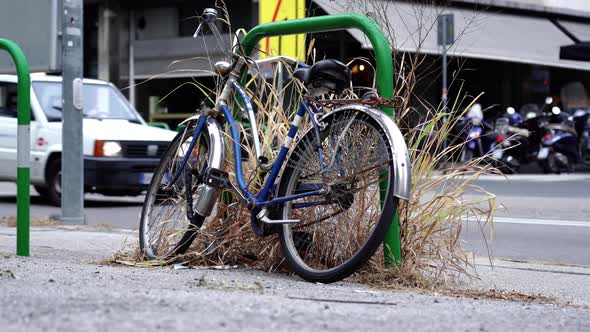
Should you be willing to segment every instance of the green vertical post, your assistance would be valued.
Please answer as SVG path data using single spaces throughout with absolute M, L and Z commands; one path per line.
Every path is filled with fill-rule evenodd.
M 283 35 L 288 35 L 306 33 L 312 33 L 341 30 L 356 28 L 362 31 L 368 38 L 374 50 L 377 70 L 377 87 L 379 95 L 386 98 L 392 98 L 394 89 L 392 51 L 387 40 L 376 23 L 367 17 L 359 14 L 340 14 L 335 15 L 312 17 L 274 22 L 258 25 L 248 32 L 242 40 L 242 52 L 246 55 L 251 55 L 257 44 L 262 38 Z M 399 229 L 399 219 L 397 212 L 386 235 L 384 243 L 384 254 L 386 266 L 396 265 L 400 267 L 402 262 Z M 381 107 L 387 115 L 393 116 L 393 109 L 389 107 Z
M 25 56 L 20 47 L 15 43 L 9 40 L 0 38 L 0 47 L 8 52 L 15 63 L 18 81 L 17 118 L 18 127 L 17 130 L 17 256 L 29 256 L 30 218 L 30 150 L 31 146 L 30 135 L 30 78 L 29 67 Z

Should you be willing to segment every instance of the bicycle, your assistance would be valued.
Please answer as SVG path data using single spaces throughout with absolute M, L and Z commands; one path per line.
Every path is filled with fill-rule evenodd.
M 293 78 L 301 81 L 307 89 L 301 100 L 286 136 L 274 161 L 270 161 L 262 154 L 252 101 L 239 81 L 248 60 L 245 56 L 232 54 L 232 63 L 222 62 L 215 63 L 215 69 L 224 84 L 213 108 L 206 108 L 181 123 L 186 126 L 172 142 L 154 173 L 142 210 L 139 233 L 141 251 L 146 259 L 168 259 L 186 252 L 197 235 L 206 218 L 210 216 L 223 190 L 231 190 L 251 212 L 252 230 L 260 236 L 278 233 L 282 251 L 291 270 L 307 281 L 328 283 L 340 280 L 350 275 L 371 257 L 382 242 L 397 209 L 399 199 L 408 199 L 410 187 L 410 167 L 408 153 L 402 134 L 392 119 L 380 111 L 363 104 L 348 104 L 326 112 L 316 97 L 325 93 L 337 93 L 350 85 L 351 73 L 347 66 L 336 60 L 322 60 L 310 66 L 286 57 L 279 57 L 294 66 Z M 229 99 L 240 101 L 246 112 L 258 167 L 265 180 L 257 193 L 251 192 L 243 176 L 241 137 L 237 122 L 228 104 Z M 222 122 L 229 128 L 237 183 L 233 183 L 224 169 L 225 153 L 225 140 Z M 205 22 L 217 36 L 217 12 L 213 9 L 205 9 L 195 36 Z M 299 128 L 307 116 L 311 125 L 298 137 Z

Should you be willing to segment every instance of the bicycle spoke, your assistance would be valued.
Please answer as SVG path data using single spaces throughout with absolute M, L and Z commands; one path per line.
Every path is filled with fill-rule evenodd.
M 346 210 L 341 209 L 333 213 L 322 217 L 314 221 L 311 221 L 306 223 L 298 224 L 292 227 L 294 229 L 300 229 L 306 227 L 325 221 L 334 217 L 344 212 Z

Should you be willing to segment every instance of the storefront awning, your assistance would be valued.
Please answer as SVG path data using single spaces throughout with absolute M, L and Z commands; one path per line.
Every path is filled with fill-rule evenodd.
M 586 61 L 590 62 L 590 24 L 586 24 L 575 22 L 559 21 L 560 24 L 575 38 L 577 43 L 569 45 L 562 46 L 560 50 L 560 58 L 570 60 Z
M 352 12 L 366 14 L 371 11 L 380 11 L 376 13 L 368 14 L 387 18 L 393 33 L 395 50 L 407 52 L 419 52 L 425 54 L 442 54 L 442 48 L 437 45 L 437 17 L 441 14 L 454 13 L 455 35 L 455 43 L 449 48 L 448 55 L 456 56 L 524 63 L 584 70 L 590 71 L 590 63 L 578 61 L 560 60 L 560 46 L 572 44 L 572 40 L 548 19 L 499 13 L 416 4 L 385 1 L 376 1 L 371 4 L 351 5 L 349 0 L 313 0 L 329 14 Z M 364 48 L 370 48 L 370 44 L 361 31 L 350 30 L 351 35 L 360 42 Z M 578 31 L 590 31 L 590 25 L 559 21 L 565 25 L 575 26 Z

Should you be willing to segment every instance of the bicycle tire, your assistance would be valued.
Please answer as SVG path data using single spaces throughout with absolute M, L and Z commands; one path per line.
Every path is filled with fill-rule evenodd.
M 311 234 L 304 232 L 300 236 L 294 229 L 306 223 L 314 228 L 313 223 L 302 220 L 296 225 L 283 224 L 279 229 L 279 237 L 283 253 L 289 266 L 293 272 L 308 281 L 315 282 L 329 283 L 341 280 L 351 275 L 371 258 L 383 241 L 397 209 L 398 198 L 393 196 L 393 178 L 394 174 L 393 157 L 386 134 L 385 129 L 368 115 L 356 110 L 347 110 L 333 113 L 330 117 L 321 121 L 328 124 L 321 132 L 322 147 L 326 147 L 325 140 L 339 123 L 345 122 L 354 116 L 351 123 L 358 122 L 373 130 L 377 136 L 366 136 L 366 140 L 379 136 L 378 143 L 381 147 L 377 150 L 387 156 L 383 160 L 387 161 L 379 171 L 379 189 L 381 197 L 373 198 L 372 206 L 377 202 L 380 206 L 381 211 L 373 226 L 367 227 L 367 239 L 353 249 L 341 249 L 355 252 L 332 267 L 328 263 L 330 257 L 324 258 L 323 263 L 321 253 L 319 259 L 312 257 L 315 249 L 303 248 L 302 241 L 313 239 L 321 241 L 321 237 L 315 232 Z M 303 170 L 302 166 L 310 164 L 306 156 L 313 154 L 312 150 L 317 151 L 317 143 L 312 130 L 300 139 L 288 161 L 279 186 L 278 197 L 294 194 L 294 186 L 300 177 L 304 179 L 307 175 L 301 177 Z M 294 202 L 288 202 L 281 205 L 277 212 L 280 219 L 299 219 L 303 217 L 313 219 L 308 212 L 301 212 L 297 217 L 292 214 Z M 351 203 L 343 193 L 344 199 L 337 198 L 337 203 L 340 209 L 346 208 L 350 211 L 355 201 L 354 195 Z M 360 144 L 367 152 L 372 145 L 368 141 Z M 325 220 L 316 217 L 315 225 L 324 224 Z M 337 215 L 329 219 L 339 218 L 335 221 L 350 221 Z M 388 186 L 385 191 L 381 186 L 384 182 Z M 381 198 L 384 193 L 385 201 L 381 206 Z M 324 159 L 330 160 L 324 149 Z M 381 179 L 381 175 L 387 173 L 387 179 Z M 359 129 L 351 125 L 347 130 Z M 350 232 L 352 237 L 358 233 Z M 362 167 L 359 171 L 359 176 L 363 171 Z M 334 251 L 334 257 L 340 254 Z M 348 175 L 343 178 L 349 178 L 353 175 Z M 346 227 L 354 223 L 348 222 Z M 315 259 L 319 263 L 313 263 Z
M 202 224 L 205 218 L 197 215 L 193 219 L 193 224 L 189 221 L 185 211 L 182 207 L 175 204 L 170 208 L 179 210 L 183 213 L 178 217 L 184 220 L 183 226 L 177 227 L 178 236 L 182 233 L 179 239 L 175 239 L 163 253 L 159 253 L 150 240 L 149 234 L 150 230 L 149 215 L 160 194 L 161 199 L 165 199 L 169 197 L 162 198 L 163 195 L 170 195 L 162 192 L 161 188 L 162 182 L 167 173 L 172 173 L 170 167 L 171 163 L 180 159 L 176 157 L 180 148 L 191 140 L 196 128 L 194 123 L 187 125 L 185 130 L 178 133 L 172 141 L 162 158 L 155 171 L 145 198 L 140 219 L 139 234 L 140 249 L 145 259 L 150 260 L 166 260 L 186 252 L 196 237 L 198 228 L 195 224 Z M 208 140 L 207 129 L 203 127 L 203 131 L 199 136 L 199 140 L 193 150 L 193 154 L 201 152 L 204 144 L 208 152 L 209 143 Z M 182 174 L 175 184 L 181 190 L 186 176 Z M 185 195 L 184 191 L 180 198 L 181 204 L 186 204 L 184 200 Z M 185 168 L 191 167 L 191 158 Z M 199 184 L 193 181 L 193 186 Z M 204 160 L 207 159 L 205 154 Z

